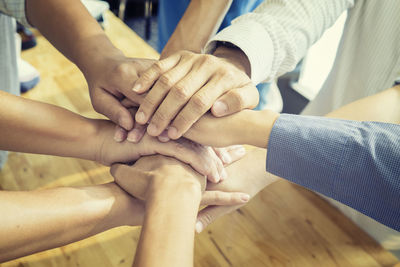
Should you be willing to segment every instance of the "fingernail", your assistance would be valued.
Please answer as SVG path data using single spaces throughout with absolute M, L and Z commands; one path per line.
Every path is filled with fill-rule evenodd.
M 144 112 L 140 111 L 138 112 L 137 113 L 135 117 L 137 122 L 142 123 L 142 124 L 146 123 L 146 120 Z
M 228 176 L 226 170 L 224 169 L 222 169 L 221 176 L 221 181 L 225 180 Z
M 199 221 L 197 221 L 195 225 L 195 229 L 197 233 L 201 233 L 203 229 L 203 224 Z
M 177 139 L 179 138 L 177 129 L 174 127 L 169 127 L 168 132 L 168 134 L 169 138 L 173 139 Z
M 159 141 L 163 142 L 167 142 L 171 140 L 170 139 L 168 136 L 168 132 L 169 131 L 165 130 L 158 136 Z
M 228 109 L 227 105 L 224 102 L 220 101 L 216 101 L 213 106 L 213 108 L 214 112 L 218 115 L 223 115 L 227 113 Z
M 136 83 L 132 89 L 134 92 L 139 92 L 142 86 L 140 85 L 142 84 Z
M 157 135 L 158 130 L 156 125 L 152 123 L 151 122 L 149 126 L 148 124 L 147 131 L 150 135 L 155 136 Z
M 122 129 L 118 129 L 117 131 L 116 129 L 114 136 L 114 140 L 117 142 L 121 142 L 123 141 L 123 137 L 124 133 Z
M 128 133 L 127 139 L 130 143 L 131 142 L 135 143 L 139 141 L 140 133 L 137 129 L 133 129 L 132 131 Z
M 248 202 L 250 198 L 251 197 L 247 194 L 241 194 L 241 197 L 240 197 L 243 202 Z
M 232 162 L 232 160 L 231 156 L 227 153 L 226 152 L 222 154 L 222 159 L 224 163 L 228 164 Z

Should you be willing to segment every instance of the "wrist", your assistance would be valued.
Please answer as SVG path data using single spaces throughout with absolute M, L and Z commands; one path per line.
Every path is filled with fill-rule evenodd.
M 246 55 L 240 48 L 232 46 L 233 47 L 229 47 L 221 45 L 222 46 L 218 46 L 216 50 L 214 51 L 213 55 L 226 61 L 233 65 L 240 70 L 244 72 L 250 77 L 251 77 L 251 71 L 250 62 Z
M 113 45 L 106 35 L 104 33 L 93 36 L 77 41 L 77 42 L 73 56 L 73 61 L 78 67 L 87 79 L 94 75 L 99 67 L 107 66 L 110 59 L 125 57 L 123 53 Z
M 240 143 L 247 144 L 262 148 L 266 148 L 268 144 L 270 134 L 275 123 L 279 116 L 279 113 L 267 109 L 259 111 L 249 110 L 245 110 L 241 112 L 241 119 L 238 125 L 246 125 L 238 138 L 240 138 Z

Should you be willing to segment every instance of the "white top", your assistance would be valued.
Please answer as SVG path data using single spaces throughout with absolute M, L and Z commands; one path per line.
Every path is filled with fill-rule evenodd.
M 318 95 L 306 108 L 302 113 L 309 115 L 323 115 L 337 108 L 355 100 L 377 93 L 391 87 L 396 79 L 400 76 L 400 0 L 267 0 L 258 7 L 254 12 L 241 16 L 233 21 L 232 25 L 214 36 L 206 45 L 205 52 L 211 52 L 215 49 L 216 41 L 224 41 L 233 43 L 240 48 L 248 57 L 251 67 L 251 79 L 256 84 L 262 81 L 270 81 L 291 70 L 295 67 L 299 60 L 303 58 L 310 46 L 319 39 L 326 29 L 330 27 L 344 11 L 348 9 L 348 15 L 336 58 L 332 70 Z M 371 235 L 389 249 L 400 249 L 400 234 L 345 206 L 335 203 L 348 216 Z

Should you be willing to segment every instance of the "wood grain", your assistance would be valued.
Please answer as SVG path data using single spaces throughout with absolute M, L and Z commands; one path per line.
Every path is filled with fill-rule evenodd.
M 313 193 L 284 181 L 280 181 L 265 189 L 246 206 L 235 212 L 220 219 L 195 238 L 195 266 L 204 267 L 221 266 L 393 266 L 398 261 L 361 230 L 329 204 Z M 28 190 L 61 186 L 78 186 L 103 183 L 112 180 L 107 168 L 92 162 L 76 159 L 17 153 L 11 153 L 8 162 L 0 174 L 0 190 Z M 131 266 L 140 231 L 139 227 L 120 227 L 73 244 L 39 253 L 2 264 L 1 267 L 53 267 L 76 266 L 87 267 Z M 86 82 L 78 69 L 51 46 L 43 37 L 38 36 L 38 46 L 23 53 L 23 57 L 40 71 L 41 81 L 38 87 L 23 96 L 61 106 L 88 117 L 100 117 L 91 107 Z M 108 25 L 106 32 L 115 45 L 124 51 L 126 55 L 133 57 L 157 58 L 158 54 L 112 14 L 107 13 Z

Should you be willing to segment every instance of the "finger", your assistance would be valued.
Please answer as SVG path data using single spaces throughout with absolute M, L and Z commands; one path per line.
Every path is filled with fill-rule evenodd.
M 123 164 L 113 164 L 110 170 L 111 175 L 114 177 L 116 183 L 122 188 L 126 191 L 133 196 L 142 200 L 145 200 L 145 195 L 150 177 L 130 166 Z
M 249 195 L 244 193 L 238 192 L 234 192 L 212 191 L 205 191 L 202 195 L 201 205 L 238 205 L 247 203 L 249 201 L 250 197 Z
M 133 126 L 135 127 L 127 134 L 127 141 L 134 143 L 138 143 L 142 138 L 144 135 L 146 131 L 146 125 L 142 125 L 137 123 Z
M 139 104 L 127 98 L 124 98 L 121 102 L 120 100 L 121 105 L 125 107 L 126 108 L 138 107 L 139 105 Z
M 227 92 L 214 103 L 211 109 L 213 115 L 217 117 L 221 117 L 235 113 L 247 108 L 251 109 L 257 106 L 259 99 L 259 95 L 257 90 L 255 86 L 251 84 L 245 86 L 237 89 L 233 89 Z
M 216 148 L 214 147 L 213 149 L 217 156 L 221 159 L 224 164 L 230 164 L 232 161 L 232 159 L 229 152 L 228 152 L 226 148 Z
M 195 229 L 197 233 L 199 233 L 203 231 L 206 227 L 220 217 L 233 211 L 239 208 L 242 205 L 238 205 L 234 206 L 209 206 L 200 211 L 198 215 L 196 224 Z
M 225 164 L 230 164 L 244 157 L 246 153 L 246 149 L 241 145 L 235 145 L 233 146 L 226 147 L 226 153 L 230 155 L 229 156 L 231 160 L 231 162 Z
M 127 136 L 127 131 L 123 128 L 118 125 L 115 126 L 114 140 L 117 142 L 122 142 L 126 140 Z
M 194 67 L 193 69 L 172 87 L 165 98 L 152 117 L 148 130 L 149 134 L 155 136 L 159 135 L 170 123 L 189 100 L 189 104 L 192 102 L 191 97 L 196 98 L 196 92 L 202 88 L 207 82 L 212 74 L 209 68 L 198 68 Z M 209 103 L 204 112 L 198 116 L 201 116 L 211 107 L 212 103 Z M 186 123 L 192 125 L 194 121 Z M 184 108 L 185 111 L 188 108 Z
M 220 181 L 216 181 L 217 182 L 221 182 L 225 180 L 227 177 L 228 176 L 226 171 L 225 170 L 224 165 L 222 161 L 216 154 L 212 147 L 208 147 L 207 149 L 208 149 L 210 154 L 213 158 L 216 163 L 217 170 L 219 174 L 220 178 Z M 211 180 L 208 181 L 212 182 L 216 182 L 212 180 Z
M 216 100 L 229 89 L 224 86 L 226 84 L 219 82 L 223 80 L 215 79 L 211 80 L 206 84 L 194 95 L 183 109 L 179 113 L 174 120 L 169 128 L 169 137 L 172 139 L 176 139 L 180 137 L 202 116 L 210 109 Z M 207 80 L 210 76 L 206 76 Z M 207 73 L 210 75 L 212 73 Z
M 166 96 L 172 87 L 186 75 L 190 71 L 191 67 L 191 62 L 182 62 L 176 66 L 176 67 L 161 75 L 147 95 L 142 101 L 138 112 L 136 116 L 136 121 L 142 124 L 147 123 L 152 116 L 155 111 Z
M 169 137 L 168 136 L 168 132 L 169 131 L 165 130 L 158 136 L 157 137 L 159 141 L 164 143 L 170 141 Z
M 181 54 L 177 53 L 165 59 L 155 62 L 149 69 L 142 73 L 138 79 L 136 81 L 132 89 L 132 91 L 133 91 L 140 94 L 145 92 L 149 90 L 151 87 L 161 75 L 172 68 L 177 65 L 181 58 Z
M 95 110 L 100 113 L 104 115 L 117 124 L 126 130 L 132 129 L 134 123 L 129 111 L 111 94 L 101 89 L 95 90 L 95 91 L 92 95 L 92 103 Z
M 154 149 L 149 150 L 151 154 L 155 154 L 151 152 L 153 152 L 167 156 L 173 157 L 181 161 L 190 165 L 194 169 L 201 174 L 207 176 L 207 179 L 213 182 L 217 182 L 221 179 L 220 175 L 218 171 L 217 162 L 218 158 L 212 157 L 205 148 L 201 148 L 200 145 L 193 145 L 191 141 L 186 140 L 172 141 L 165 143 L 158 142 L 157 138 L 151 137 L 157 141 L 154 145 Z

